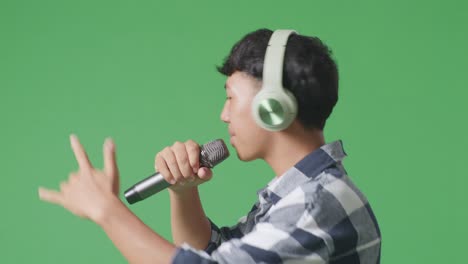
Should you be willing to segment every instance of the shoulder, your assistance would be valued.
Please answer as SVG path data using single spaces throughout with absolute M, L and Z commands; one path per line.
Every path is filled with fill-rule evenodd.
M 320 238 L 333 252 L 342 253 L 353 248 L 373 246 L 380 240 L 380 231 L 375 217 L 366 198 L 352 182 L 345 172 L 339 168 L 333 168 L 322 171 L 319 175 L 299 185 L 272 206 L 269 219 L 275 226 L 279 226 L 291 233 L 299 230 Z
M 337 166 L 325 169 L 315 177 L 308 179 L 295 187 L 270 208 L 270 213 L 271 217 L 281 218 L 284 221 L 295 223 L 300 218 L 305 215 L 328 220 L 334 219 L 331 223 L 347 218 L 352 214 L 364 213 L 368 205 L 368 201 L 362 192 L 355 186 L 342 167 Z

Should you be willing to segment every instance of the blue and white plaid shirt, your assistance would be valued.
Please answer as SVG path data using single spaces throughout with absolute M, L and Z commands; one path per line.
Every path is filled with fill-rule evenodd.
M 346 155 L 340 140 L 325 145 L 309 154 L 280 177 L 274 179 L 263 189 L 258 192 L 259 199 L 250 212 L 232 227 L 218 228 L 213 222 L 211 240 L 205 251 L 195 250 L 185 243 L 178 249 L 173 259 L 173 263 L 234 263 L 238 264 L 251 263 L 345 263 L 349 264 L 360 263 L 380 263 L 381 236 L 376 219 L 366 198 L 349 179 L 341 161 Z

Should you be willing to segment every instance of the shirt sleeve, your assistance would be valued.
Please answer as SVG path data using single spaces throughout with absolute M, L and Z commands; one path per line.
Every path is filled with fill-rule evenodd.
M 210 254 L 215 250 L 223 243 L 232 239 L 239 238 L 243 237 L 246 232 L 245 230 L 248 228 L 249 223 L 253 222 L 252 220 L 255 216 L 255 212 L 260 204 L 257 202 L 246 216 L 241 217 L 235 225 L 230 227 L 223 227 L 219 228 L 212 220 L 208 218 L 211 226 L 211 235 L 210 240 L 207 246 L 204 251 Z
M 240 225 L 242 224 L 241 219 L 238 224 L 232 227 L 224 227 L 220 228 L 208 218 L 209 221 L 211 226 L 211 235 L 210 240 L 207 246 L 204 251 L 209 254 L 210 254 L 218 248 L 222 243 L 227 241 L 236 237 L 240 237 Z

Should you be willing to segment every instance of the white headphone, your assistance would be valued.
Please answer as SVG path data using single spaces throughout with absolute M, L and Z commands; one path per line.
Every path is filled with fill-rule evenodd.
M 294 120 L 297 114 L 297 103 L 296 99 L 292 93 L 284 88 L 282 84 L 284 59 L 285 51 L 288 39 L 291 34 L 298 34 L 293 30 L 275 30 L 270 39 L 266 50 L 263 69 L 263 84 L 261 89 L 254 98 L 252 104 L 252 113 L 257 124 L 267 130 L 272 131 L 278 131 L 286 129 Z

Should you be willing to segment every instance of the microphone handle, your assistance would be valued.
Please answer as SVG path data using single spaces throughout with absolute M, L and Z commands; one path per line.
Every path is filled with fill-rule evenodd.
M 145 199 L 152 195 L 161 191 L 172 185 L 166 181 L 162 175 L 158 171 L 152 175 L 142 180 L 131 187 L 125 192 L 125 196 L 128 202 L 132 204 Z
M 158 172 L 156 172 L 150 176 L 140 181 L 125 191 L 124 195 L 129 204 L 133 204 L 137 202 L 145 199 L 165 189 L 171 185 L 170 183 L 166 182 L 163 176 Z M 201 167 L 213 168 L 217 164 L 224 160 L 229 156 L 229 152 L 226 146 L 222 140 L 218 138 L 218 140 L 211 141 L 201 146 L 200 147 L 200 158 L 199 162 Z

